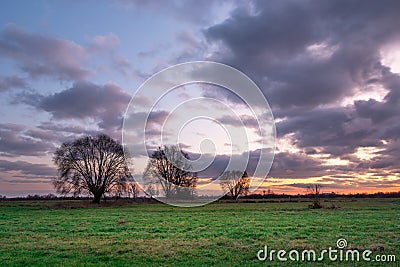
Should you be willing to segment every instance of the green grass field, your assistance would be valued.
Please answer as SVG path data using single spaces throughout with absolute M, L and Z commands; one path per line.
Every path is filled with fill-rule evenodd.
M 181 208 L 160 204 L 150 204 L 92 208 L 57 208 L 56 202 L 0 202 L 0 266 L 7 266 L 315 266 L 400 266 L 400 199 L 382 199 L 376 200 L 360 199 L 334 202 L 341 209 L 330 209 L 312 210 L 307 208 L 307 203 L 218 203 L 196 208 Z M 266 245 L 271 249 L 301 250 L 306 249 L 314 249 L 318 251 L 335 246 L 338 238 L 346 238 L 349 249 L 369 249 L 375 252 L 371 255 L 382 254 L 395 254 L 397 262 L 393 263 L 371 262 L 332 262 L 327 259 L 322 262 L 302 262 L 258 261 L 256 253 Z

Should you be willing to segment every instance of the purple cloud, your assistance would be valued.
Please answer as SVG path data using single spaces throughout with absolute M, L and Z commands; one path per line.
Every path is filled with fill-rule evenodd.
M 63 80 L 81 80 L 87 77 L 91 72 L 81 67 L 85 59 L 86 55 L 84 48 L 74 42 L 64 39 L 53 37 L 33 34 L 25 31 L 12 24 L 10 24 L 0 32 L 0 56 L 14 60 L 21 70 L 33 78 L 44 77 L 52 77 Z
M 49 165 L 43 164 L 36 164 L 25 161 L 16 161 L 0 160 L 0 170 L 6 172 L 19 172 L 22 174 L 30 176 L 41 177 L 51 177 L 56 175 L 57 173 L 56 168 L 48 166 Z

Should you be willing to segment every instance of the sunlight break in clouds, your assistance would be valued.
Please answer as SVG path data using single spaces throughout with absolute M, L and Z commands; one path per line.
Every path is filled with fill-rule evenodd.
M 203 205 L 221 197 L 226 193 L 220 186 L 220 177 L 227 171 L 246 172 L 253 176 L 249 183 L 251 192 L 255 191 L 265 178 L 271 166 L 275 148 L 275 125 L 268 103 L 257 86 L 246 75 L 231 67 L 223 64 L 207 61 L 195 61 L 182 64 L 178 64 L 163 70 L 144 82 L 132 98 L 125 115 L 123 130 L 123 141 L 125 154 L 129 161 L 128 165 L 137 183 L 145 190 L 150 186 L 145 166 L 137 165 L 143 162 L 143 156 L 151 156 L 154 150 L 162 148 L 166 151 L 173 151 L 172 145 L 179 144 L 181 148 L 192 149 L 196 145 L 201 148 L 212 149 L 212 154 L 200 149 L 199 157 L 191 158 L 183 157 L 179 159 L 179 166 L 186 166 L 186 171 L 198 173 L 200 181 L 204 177 L 208 181 L 212 178 L 208 184 L 203 181 L 201 186 L 195 188 L 196 193 L 190 198 L 171 197 L 167 194 L 155 197 L 161 201 L 172 205 L 183 206 L 192 206 Z M 171 105 L 171 101 L 166 101 L 172 110 L 165 111 L 162 102 L 164 97 L 169 98 L 169 93 L 175 90 L 173 94 L 180 96 L 183 92 L 177 92 L 175 88 L 182 86 L 187 86 L 192 83 L 213 84 L 225 88 L 242 101 L 251 111 L 251 115 L 239 114 L 235 110 L 216 97 L 201 96 L 182 101 L 175 101 L 176 106 Z M 206 123 L 213 123 L 220 131 L 202 131 L 192 127 L 191 123 L 197 123 L 196 127 L 206 127 Z M 194 132 L 186 144 L 181 131 L 186 128 Z M 248 135 L 250 127 L 258 129 L 259 135 L 256 143 L 254 137 Z M 158 130 L 154 128 L 155 118 L 153 114 L 163 114 L 157 123 L 162 126 Z M 150 183 L 163 193 L 168 185 Z M 225 148 L 220 144 L 230 144 L 229 153 L 223 154 Z M 150 135 L 155 141 L 149 141 L 147 124 L 152 126 Z M 211 176 L 203 174 L 209 169 L 217 175 Z M 169 160 L 173 163 L 177 153 L 171 153 Z M 255 151 L 251 151 L 250 142 L 257 145 Z M 196 144 L 192 141 L 197 139 L 201 142 Z M 144 98 L 150 100 L 143 103 Z M 224 161 L 226 166 L 220 166 Z M 165 152 L 166 158 L 170 155 Z

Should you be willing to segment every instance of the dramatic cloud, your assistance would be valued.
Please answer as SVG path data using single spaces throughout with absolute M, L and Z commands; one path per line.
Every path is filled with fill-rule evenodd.
M 378 146 L 382 145 L 381 141 L 376 139 L 372 134 L 376 131 L 371 124 L 365 123 L 363 128 L 358 127 L 354 127 L 354 119 L 351 112 L 344 108 L 334 108 L 329 109 L 317 109 L 306 112 L 298 116 L 293 116 L 281 122 L 277 123 L 277 130 L 280 137 L 293 132 L 296 145 L 301 148 L 323 147 L 321 152 L 336 155 L 342 155 L 346 153 L 352 153 L 358 146 Z
M 231 13 L 230 18 L 204 30 L 204 34 L 208 41 L 208 47 L 214 46 L 213 54 L 209 57 L 236 67 L 252 77 L 263 91 L 270 103 L 277 121 L 277 129 L 278 139 L 287 142 L 290 148 L 279 147 L 270 175 L 288 179 L 296 179 L 346 174 L 354 179 L 358 175 L 372 175 L 382 177 L 389 175 L 397 175 L 398 168 L 394 154 L 399 153 L 397 137 L 400 127 L 399 99 L 400 91 L 399 75 L 383 64 L 381 49 L 400 40 L 400 32 L 397 27 L 400 23 L 397 11 L 400 7 L 399 3 L 392 1 L 381 3 L 354 1 L 342 3 L 311 1 L 254 1 L 253 5 L 241 6 Z M 203 40 L 189 33 L 182 33 L 179 37 L 182 42 L 188 44 L 188 52 L 184 52 L 184 58 L 190 58 L 191 50 L 206 51 Z M 240 99 L 226 92 L 207 88 L 202 95 L 235 103 L 241 103 Z M 215 177 L 226 164 L 229 157 L 225 155 L 219 155 L 212 166 L 200 174 Z M 240 120 L 226 116 L 219 118 L 221 123 L 240 127 Z M 256 126 L 256 121 L 243 117 L 242 120 L 248 128 Z M 248 165 L 256 162 L 257 157 L 253 155 Z M 336 180 L 345 179 L 337 176 Z
M 277 152 L 269 177 L 270 183 L 287 191 L 302 190 L 310 181 L 324 183 L 334 190 L 341 190 L 351 187 L 371 189 L 399 187 L 400 169 L 400 81 L 398 48 L 400 44 L 400 2 L 391 0 L 375 1 L 352 0 L 339 2 L 311 0 L 289 1 L 209 1 L 202 9 L 193 1 L 168 1 L 166 5 L 155 1 L 122 0 L 112 4 L 113 12 L 121 12 L 105 27 L 97 28 L 97 22 L 82 25 L 82 32 L 57 32 L 56 36 L 51 30 L 40 26 L 18 28 L 13 24 L 4 25 L 0 33 L 0 56 L 4 61 L 0 82 L 0 91 L 5 97 L 2 103 L 12 100 L 11 105 L 0 109 L 0 113 L 6 115 L 7 122 L 16 120 L 15 124 L 5 123 L 0 124 L 0 170 L 9 177 L 42 175 L 48 177 L 51 171 L 45 165 L 13 160 L 31 156 L 47 158 L 58 144 L 81 135 L 104 132 L 117 139 L 121 137 L 122 116 L 131 97 L 123 88 L 139 83 L 156 71 L 175 63 L 193 60 L 212 60 L 228 64 L 242 71 L 255 81 L 269 101 L 276 121 L 277 137 Z M 140 144 L 145 133 L 149 140 L 146 149 L 151 150 L 158 146 L 161 127 L 171 112 L 168 108 L 174 103 L 200 96 L 218 99 L 229 107 L 245 110 L 243 101 L 237 96 L 215 86 L 203 85 L 195 89 L 187 87 L 183 95 L 167 98 L 165 105 L 150 113 L 146 129 L 129 129 L 140 155 L 147 155 Z M 243 124 L 252 131 L 258 128 L 257 121 L 246 113 L 240 113 L 238 118 L 217 113 L 215 119 L 237 130 Z M 220 152 L 210 167 L 198 174 L 203 178 L 216 177 L 224 170 L 231 156 Z M 259 159 L 260 151 L 252 147 L 247 168 L 250 175 Z M 127 119 L 133 121 L 149 114 L 139 112 Z M 147 23 L 146 28 L 133 26 L 124 32 L 128 21 L 133 25 Z M 174 135 L 172 127 L 162 133 L 166 136 Z M 195 110 L 215 108 L 199 104 Z M 181 144 L 189 151 L 194 148 Z M 203 138 L 195 133 L 193 139 Z M 194 159 L 200 155 L 192 153 Z
M 273 177 L 286 178 L 300 178 L 319 177 L 333 174 L 351 170 L 352 166 L 328 166 L 324 165 L 324 161 L 318 158 L 314 158 L 304 153 L 297 153 L 281 152 L 276 154 L 274 160 L 269 176 Z M 332 170 L 332 167 L 336 168 Z
M 239 68 L 247 73 L 258 82 L 274 108 L 305 107 L 312 108 L 322 104 L 337 103 L 341 98 L 354 94 L 367 81 L 371 80 L 376 72 L 381 71 L 379 50 L 383 44 L 397 39 L 400 35 L 397 26 L 400 22 L 396 11 L 399 7 L 399 3 L 391 1 L 384 4 L 371 2 L 367 5 L 361 1 L 351 1 L 340 5 L 333 2 L 305 1 L 261 1 L 256 3 L 257 14 L 253 14 L 244 9 L 238 9 L 233 13 L 231 18 L 220 24 L 208 28 L 205 33 L 210 41 L 219 41 L 229 48 L 229 52 L 220 59 Z M 356 7 L 357 12 L 348 12 Z
M 83 126 L 63 125 L 59 125 L 49 122 L 37 126 L 33 127 L 17 124 L 0 124 L 0 156 L 7 157 L 32 156 L 42 156 L 51 155 L 55 150 L 57 146 L 66 141 L 70 141 L 83 135 L 96 135 L 100 133 L 99 131 L 85 129 Z
M 109 130 L 115 128 L 120 128 L 122 125 L 122 114 L 126 108 L 131 96 L 116 85 L 111 83 L 101 86 L 87 82 L 79 82 L 74 84 L 71 88 L 46 96 L 27 93 L 19 95 L 18 101 L 27 104 L 32 105 L 39 109 L 49 112 L 56 119 L 84 119 L 91 118 L 97 120 L 98 126 L 102 129 Z
M 121 57 L 115 52 L 120 43 L 120 39 L 115 34 L 111 33 L 103 35 L 96 35 L 89 41 L 86 47 L 80 45 L 72 41 L 57 37 L 32 33 L 26 31 L 13 24 L 9 24 L 4 29 L 0 31 L 0 56 L 9 59 L 15 63 L 16 67 L 33 79 L 42 78 L 51 78 L 63 81 L 73 81 L 77 82 L 85 80 L 91 77 L 100 71 L 106 71 L 110 69 L 115 69 L 120 73 L 126 75 L 131 71 L 132 67 L 130 63 L 125 57 Z M 26 82 L 20 78 L 13 76 L 11 77 L 0 77 L 0 91 L 11 86 L 26 87 Z M 105 59 L 103 61 L 98 61 L 99 56 Z

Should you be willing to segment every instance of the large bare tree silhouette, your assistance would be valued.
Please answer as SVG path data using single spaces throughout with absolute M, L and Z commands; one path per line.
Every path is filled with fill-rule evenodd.
M 187 162 L 189 155 L 183 151 L 179 149 L 179 147 L 175 145 L 167 145 L 161 148 L 160 147 L 152 153 L 145 171 L 144 173 L 144 177 L 148 182 L 153 184 L 162 190 L 166 198 L 185 198 L 193 196 L 197 181 L 197 174 L 189 170 L 192 168 Z
M 114 191 L 119 192 L 124 191 L 131 176 L 126 163 L 122 145 L 105 134 L 101 134 L 94 137 L 90 136 L 86 136 L 78 139 L 72 142 L 65 142 L 55 151 L 53 160 L 57 167 L 59 176 L 53 179 L 53 183 L 58 193 L 65 194 L 71 193 L 76 196 L 82 193 L 87 193 L 93 195 L 93 203 L 100 203 L 101 197 L 106 193 Z

